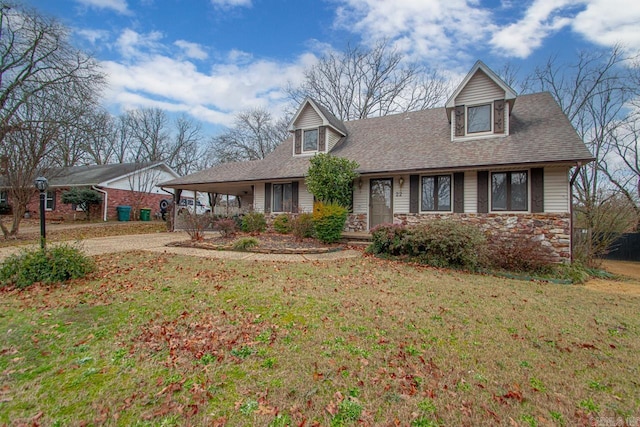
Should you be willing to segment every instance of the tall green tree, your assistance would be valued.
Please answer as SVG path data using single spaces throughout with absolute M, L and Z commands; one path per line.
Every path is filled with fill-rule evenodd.
M 310 159 L 310 165 L 307 176 L 305 180 L 309 192 L 313 194 L 318 201 L 325 203 L 335 203 L 346 208 L 350 208 L 352 203 L 352 196 L 353 182 L 360 175 L 356 172 L 359 165 L 357 162 L 328 154 L 320 153 Z

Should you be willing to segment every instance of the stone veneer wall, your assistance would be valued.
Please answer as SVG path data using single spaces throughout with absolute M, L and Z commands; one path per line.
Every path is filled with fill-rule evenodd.
M 571 256 L 570 217 L 569 213 L 511 214 L 407 214 L 394 214 L 394 223 L 411 226 L 441 219 L 452 219 L 476 225 L 482 229 L 486 234 L 507 239 L 530 238 L 551 250 L 553 255 L 552 262 L 569 261 Z M 350 215 L 344 231 L 366 231 L 366 215 Z

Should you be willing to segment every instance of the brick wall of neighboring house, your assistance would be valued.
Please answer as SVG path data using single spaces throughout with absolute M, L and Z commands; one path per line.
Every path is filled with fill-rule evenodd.
M 122 205 L 131 206 L 132 210 L 130 219 L 135 220 L 139 219 L 138 208 L 150 208 L 152 218 L 155 218 L 156 214 L 160 212 L 159 202 L 164 199 L 171 200 L 173 196 L 169 194 L 163 195 L 159 194 L 135 193 L 128 190 L 110 189 L 105 189 L 108 193 L 108 204 L 107 219 L 112 220 L 117 219 L 117 212 L 116 207 Z M 55 191 L 55 207 L 51 210 L 47 210 L 46 215 L 48 220 L 78 220 L 85 219 L 85 213 L 81 211 L 77 211 L 73 209 L 72 205 L 62 203 L 61 198 L 62 193 L 68 189 L 58 188 L 50 191 Z M 30 213 L 32 217 L 39 217 L 39 193 L 35 193 L 28 205 L 27 209 Z M 102 218 L 103 212 L 103 204 L 91 206 L 91 219 L 97 219 Z
M 556 262 L 569 261 L 571 256 L 570 217 L 569 213 L 546 213 L 534 214 L 525 213 L 521 214 L 394 214 L 394 222 L 406 225 L 415 225 L 441 219 L 452 219 L 476 225 L 482 229 L 486 234 L 495 237 L 507 239 L 516 239 L 531 238 L 542 246 L 550 249 L 550 260 Z

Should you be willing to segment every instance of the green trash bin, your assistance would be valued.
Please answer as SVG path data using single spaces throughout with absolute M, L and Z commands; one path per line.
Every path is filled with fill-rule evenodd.
M 131 206 L 117 206 L 116 209 L 117 213 L 118 221 L 129 221 L 130 218 Z
M 140 220 L 143 221 L 150 221 L 151 219 L 151 209 L 149 208 L 141 208 L 140 211 Z

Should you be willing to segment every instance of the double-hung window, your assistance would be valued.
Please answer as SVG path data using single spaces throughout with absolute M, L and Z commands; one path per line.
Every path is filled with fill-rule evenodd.
M 303 152 L 313 152 L 318 151 L 318 129 L 314 129 L 310 130 L 305 130 L 303 133 Z
M 491 174 L 491 209 L 494 211 L 528 211 L 528 175 L 527 171 L 511 171 L 509 172 L 496 172 Z
M 283 183 L 281 184 L 273 184 L 273 212 L 292 212 L 292 183 Z
M 421 209 L 423 211 L 451 211 L 451 181 L 452 183 L 451 175 L 437 175 L 433 176 L 426 176 L 422 177 L 422 186 Z
M 48 191 L 46 192 L 45 203 L 45 209 L 48 210 L 55 210 L 56 192 L 54 191 Z

